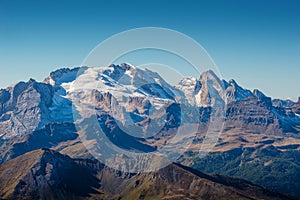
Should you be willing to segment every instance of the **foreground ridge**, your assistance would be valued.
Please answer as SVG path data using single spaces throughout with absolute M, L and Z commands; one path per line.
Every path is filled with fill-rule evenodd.
M 78 198 L 85 199 L 94 198 L 109 199 L 113 198 L 126 199 L 154 198 L 159 199 L 167 197 L 173 199 L 269 199 L 290 199 L 289 197 L 266 190 L 249 182 L 238 179 L 233 179 L 223 176 L 211 176 L 178 164 L 172 164 L 156 172 L 133 174 L 123 173 L 106 167 L 96 161 L 81 159 L 74 159 L 49 149 L 39 149 L 20 156 L 0 166 L 0 197 L 12 199 L 63 199 Z M 118 183 L 118 187 L 114 186 Z

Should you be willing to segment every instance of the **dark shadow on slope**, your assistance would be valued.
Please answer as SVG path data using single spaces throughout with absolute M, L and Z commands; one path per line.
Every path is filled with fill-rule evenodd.
M 98 116 L 99 123 L 104 133 L 113 144 L 121 148 L 128 150 L 139 152 L 152 152 L 156 150 L 156 148 L 142 143 L 143 139 L 137 138 L 127 134 L 119 128 L 114 118 L 106 114 L 102 114 L 104 115 Z

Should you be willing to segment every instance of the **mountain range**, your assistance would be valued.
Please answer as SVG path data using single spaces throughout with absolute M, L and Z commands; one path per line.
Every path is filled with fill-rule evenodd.
M 58 199 L 86 198 L 97 199 L 262 199 L 291 199 L 300 195 L 300 101 L 296 102 L 270 98 L 258 90 L 251 91 L 242 87 L 234 80 L 222 80 L 212 71 L 205 71 L 199 78 L 187 77 L 174 86 L 167 83 L 158 73 L 125 63 L 102 68 L 79 67 L 72 69 L 63 68 L 53 72 L 41 83 L 31 79 L 27 82 L 20 82 L 0 91 L 0 194 L 1 198 L 18 199 Z M 110 147 L 105 142 L 96 140 L 96 131 L 81 130 L 83 124 L 78 124 L 92 119 L 95 114 L 97 123 L 112 144 L 128 152 L 163 152 L 167 143 L 168 149 L 168 156 L 178 152 L 171 164 L 154 172 L 142 173 L 140 166 L 133 166 L 135 172 L 123 172 L 126 166 L 116 169 L 103 165 L 89 149 L 98 149 L 97 154 L 107 152 Z M 206 150 L 202 144 L 209 140 L 214 140 Z M 93 138 L 98 143 L 91 145 Z M 81 139 L 84 133 L 88 139 Z M 206 156 L 198 156 L 204 152 Z M 117 159 L 125 159 L 119 155 Z M 180 131 L 180 137 L 175 135 Z

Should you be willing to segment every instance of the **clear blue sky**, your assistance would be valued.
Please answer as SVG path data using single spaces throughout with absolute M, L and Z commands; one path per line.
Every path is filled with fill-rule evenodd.
M 184 33 L 198 41 L 208 52 L 214 60 L 224 78 L 229 79 L 234 78 L 243 86 L 251 89 L 259 88 L 268 95 L 277 98 L 295 98 L 300 95 L 300 1 L 296 0 L 238 0 L 176 1 L 167 0 L 113 1 L 91 0 L 84 1 L 42 0 L 32 1 L 0 0 L 0 87 L 5 87 L 20 80 L 28 80 L 30 76 L 40 81 L 54 69 L 62 67 L 71 67 L 80 65 L 87 53 L 100 42 L 112 35 L 125 30 L 140 27 L 155 26 L 173 29 Z

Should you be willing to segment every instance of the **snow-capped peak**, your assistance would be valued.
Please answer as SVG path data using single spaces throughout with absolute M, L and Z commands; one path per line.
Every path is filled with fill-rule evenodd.
M 60 85 L 63 83 L 68 83 L 74 81 L 78 75 L 79 71 L 83 71 L 88 68 L 86 67 L 77 67 L 72 69 L 66 68 L 62 68 L 52 72 L 50 74 L 44 81 L 44 83 L 50 84 L 53 85 Z
M 228 81 L 228 82 L 224 80 L 220 80 L 218 76 L 211 70 L 209 70 L 201 74 L 199 80 L 194 78 L 190 77 L 183 79 L 176 87 L 184 92 L 185 96 L 189 99 L 189 102 L 196 102 L 196 105 L 204 107 L 215 105 L 224 105 L 231 102 L 235 101 L 239 101 L 245 98 L 253 95 L 251 91 L 242 88 L 236 81 L 232 79 Z
M 190 104 L 195 105 L 195 94 L 197 94 L 201 88 L 201 82 L 194 77 L 187 77 L 183 79 L 174 87 L 176 88 L 184 93 L 184 94 L 186 98 Z

